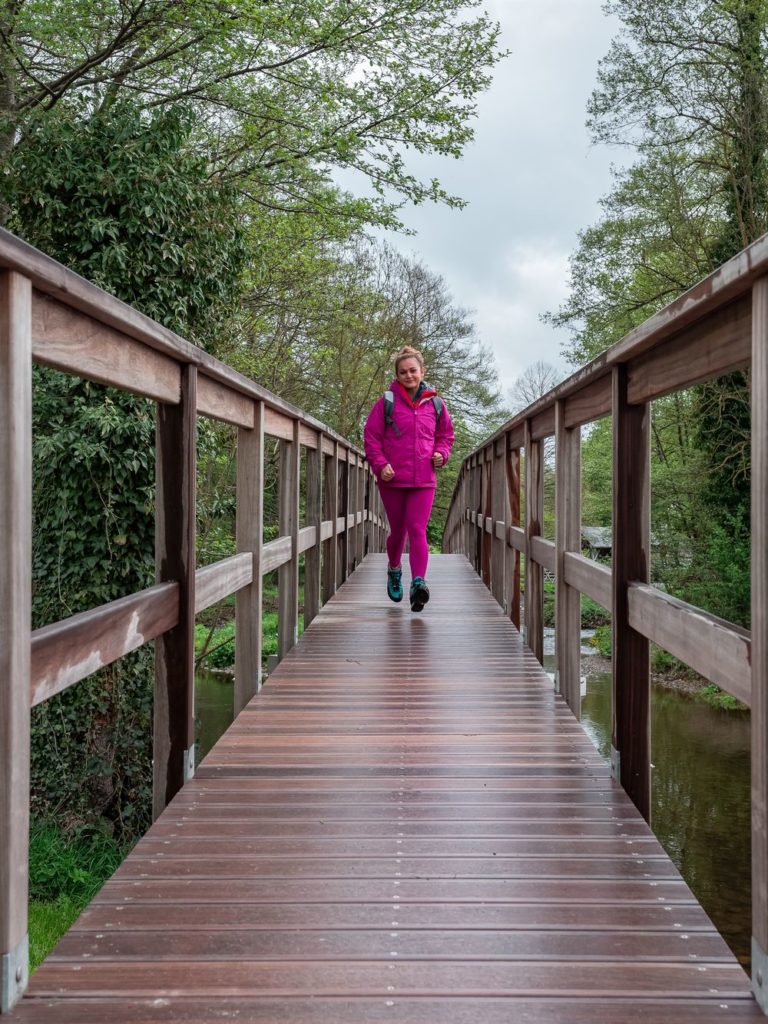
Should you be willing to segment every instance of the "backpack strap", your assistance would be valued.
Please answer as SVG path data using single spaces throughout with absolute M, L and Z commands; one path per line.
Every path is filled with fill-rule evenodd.
M 395 432 L 396 436 L 400 437 L 400 431 L 393 419 L 394 401 L 394 395 L 392 390 L 387 390 L 384 394 L 383 398 L 384 402 L 384 413 L 385 431 L 387 426 L 392 426 Z
M 432 397 L 432 400 L 436 415 L 436 426 L 444 409 L 444 404 L 441 398 L 437 395 Z

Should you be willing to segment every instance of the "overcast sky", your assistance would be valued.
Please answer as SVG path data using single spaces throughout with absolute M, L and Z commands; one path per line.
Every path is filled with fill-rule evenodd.
M 597 65 L 617 30 L 617 23 L 602 13 L 600 0 L 487 0 L 485 7 L 502 25 L 502 47 L 513 52 L 497 69 L 491 89 L 480 98 L 475 140 L 461 160 L 428 158 L 407 161 L 421 176 L 437 176 L 448 190 L 470 202 L 461 212 L 432 206 L 405 209 L 403 219 L 419 233 L 414 238 L 398 236 L 391 239 L 401 251 L 415 253 L 446 280 L 457 303 L 473 309 L 478 332 L 494 353 L 504 393 L 528 365 L 540 358 L 568 369 L 559 352 L 564 335 L 539 321 L 540 313 L 557 308 L 567 293 L 567 258 L 576 245 L 578 230 L 597 220 L 600 197 L 610 189 L 610 163 L 622 160 L 621 152 L 591 145 L 585 125 L 587 100 L 596 82 Z

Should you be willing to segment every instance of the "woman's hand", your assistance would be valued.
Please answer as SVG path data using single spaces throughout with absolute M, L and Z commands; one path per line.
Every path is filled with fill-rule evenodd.
M 381 473 L 381 477 L 382 481 L 387 482 L 391 481 L 395 476 L 395 472 L 391 465 L 387 464 L 383 469 Z
M 444 464 L 444 459 L 441 453 L 435 452 L 432 457 L 432 461 L 435 468 L 441 468 Z

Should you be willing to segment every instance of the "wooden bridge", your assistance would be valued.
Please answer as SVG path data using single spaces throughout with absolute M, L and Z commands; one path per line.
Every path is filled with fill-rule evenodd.
M 435 596 L 420 617 L 385 600 L 382 512 L 365 459 L 348 441 L 6 234 L 0 237 L 0 588 L 0 942 L 3 1010 L 20 1022 L 207 1022 L 221 1019 L 298 1024 L 337 1022 L 648 1022 L 762 1019 L 768 970 L 768 241 L 762 240 L 512 421 L 463 462 L 440 555 L 432 558 L 429 575 Z M 28 985 L 26 925 L 30 708 L 153 638 L 156 645 L 155 824 Z M 30 632 L 30 380 L 32 359 L 152 398 L 158 403 L 157 581 L 153 588 Z M 753 968 L 750 983 L 648 828 L 650 781 L 648 642 L 651 638 L 753 706 Z M 751 635 L 652 588 L 648 563 L 648 404 L 654 397 L 751 363 L 753 394 L 753 627 Z M 193 762 L 193 629 L 195 613 L 237 592 L 236 721 L 199 768 Z M 195 427 L 198 414 L 238 426 L 237 554 L 212 566 L 195 567 Z M 613 612 L 613 764 L 604 765 L 578 725 L 579 594 L 587 593 Z M 579 554 L 579 434 L 581 425 L 608 414 L 614 418 L 613 569 L 602 568 Z M 260 689 L 262 576 L 280 568 L 279 667 Z M 280 537 L 263 543 L 264 440 L 271 435 L 280 443 Z M 555 572 L 558 672 L 555 690 L 542 668 L 543 569 Z M 557 536 L 543 538 L 543 440 L 554 434 L 557 447 Z M 306 631 L 296 644 L 300 556 L 304 556 Z M 521 623 L 521 558 L 525 567 L 525 609 Z

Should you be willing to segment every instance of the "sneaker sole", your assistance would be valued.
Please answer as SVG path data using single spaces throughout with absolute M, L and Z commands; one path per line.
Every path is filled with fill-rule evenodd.
M 429 600 L 429 592 L 420 588 L 415 591 L 413 599 L 411 601 L 411 610 L 414 612 L 421 612 Z

